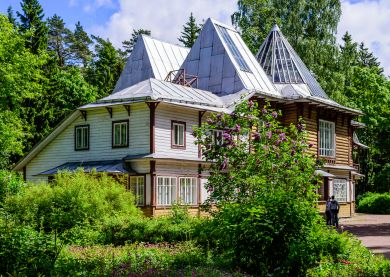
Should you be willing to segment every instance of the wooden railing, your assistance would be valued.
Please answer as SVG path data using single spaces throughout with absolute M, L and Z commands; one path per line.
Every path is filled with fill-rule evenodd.
M 174 70 L 170 71 L 164 80 L 170 82 L 181 85 L 191 87 L 197 88 L 198 86 L 198 76 L 187 74 L 186 73 L 184 69 L 180 69 L 178 70 Z

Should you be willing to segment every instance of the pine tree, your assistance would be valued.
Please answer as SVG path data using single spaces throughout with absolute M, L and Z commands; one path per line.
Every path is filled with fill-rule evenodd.
M 92 52 L 89 47 L 92 43 L 92 40 L 84 30 L 83 27 L 80 22 L 76 22 L 75 28 L 70 44 L 71 59 L 72 63 L 78 65 L 83 65 L 85 68 L 92 59 Z
M 49 52 L 53 54 L 57 62 L 58 66 L 63 67 L 67 62 L 68 58 L 70 54 L 69 48 L 69 44 L 72 39 L 72 32 L 64 26 L 65 24 L 62 18 L 55 14 L 54 16 L 48 19 L 48 48 Z
M 366 48 L 363 42 L 361 42 L 359 46 L 358 57 L 358 62 L 361 67 L 367 67 L 372 68 L 377 70 L 379 74 L 382 74 L 383 73 L 383 69 L 380 65 L 380 63 L 377 58 L 377 57 L 374 56 L 372 52 L 371 53 L 367 47 Z
M 41 50 L 45 50 L 47 47 L 47 37 L 48 29 L 44 20 L 44 16 L 43 9 L 38 0 L 22 0 L 21 4 L 22 12 L 23 13 L 17 12 L 17 14 L 21 22 L 20 27 L 21 32 L 26 35 L 27 44 L 26 46 L 30 49 L 32 53 L 37 53 Z
M 191 13 L 188 21 L 184 26 L 183 24 L 183 29 L 184 29 L 181 33 L 181 37 L 178 38 L 179 41 L 182 42 L 185 47 L 192 47 L 192 46 L 195 42 L 198 36 L 201 29 L 201 28 L 196 22 L 196 20 L 191 11 Z
M 15 26 L 16 28 L 17 24 L 16 20 L 12 6 L 9 6 L 7 9 L 7 14 L 9 22 Z
M 124 58 L 124 59 L 128 58 L 133 50 L 134 46 L 136 43 L 139 35 L 146 35 L 150 36 L 152 31 L 144 29 L 139 29 L 137 30 L 133 29 L 133 33 L 131 34 L 131 38 L 122 42 L 122 46 L 125 50 L 121 52 L 121 54 Z

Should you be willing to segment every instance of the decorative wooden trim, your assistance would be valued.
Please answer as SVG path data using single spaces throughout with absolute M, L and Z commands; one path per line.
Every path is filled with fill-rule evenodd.
M 185 150 L 186 148 L 186 122 L 181 121 L 171 120 L 171 148 L 174 149 L 180 149 Z M 184 144 L 183 146 L 175 145 L 173 144 L 174 138 L 174 127 L 173 129 L 174 124 L 180 124 L 184 125 Z
M 131 110 L 130 105 L 123 105 L 126 110 L 128 114 L 129 117 L 130 115 Z
M 112 148 L 124 148 L 129 147 L 129 120 L 127 119 L 128 120 L 124 120 L 112 121 L 112 137 L 111 135 L 112 141 Z M 125 145 L 121 145 L 117 146 L 114 145 L 114 125 L 117 123 L 127 123 L 127 140 Z
M 159 103 L 160 102 L 146 102 L 147 106 L 148 105 L 150 112 L 150 133 L 149 137 L 150 143 L 150 154 L 155 153 L 155 111 Z
M 74 151 L 88 151 L 90 148 L 90 125 L 88 124 L 84 124 L 86 125 L 76 125 L 74 128 Z M 77 148 L 77 129 L 80 128 L 85 128 L 83 127 L 87 127 L 88 145 L 86 148 Z
M 84 110 L 80 110 L 81 113 L 83 118 L 84 118 L 85 121 L 87 121 L 87 111 Z
M 107 110 L 110 115 L 110 118 L 114 117 L 113 116 L 113 109 L 110 107 L 106 107 Z
M 156 183 L 156 161 L 152 160 L 150 162 L 150 169 L 151 187 L 151 198 L 150 203 L 153 208 L 153 216 L 154 214 L 154 210 L 156 206 L 155 192 L 156 188 L 155 181 Z

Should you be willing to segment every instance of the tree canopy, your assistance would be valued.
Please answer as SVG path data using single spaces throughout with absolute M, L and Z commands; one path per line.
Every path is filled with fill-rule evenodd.
M 190 17 L 183 27 L 183 31 L 181 32 L 181 36 L 177 39 L 186 47 L 192 47 L 192 46 L 195 42 L 200 32 L 201 28 L 201 26 L 196 23 L 196 20 L 191 11 Z

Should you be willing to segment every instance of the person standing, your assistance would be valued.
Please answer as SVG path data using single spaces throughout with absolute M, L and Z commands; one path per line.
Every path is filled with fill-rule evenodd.
M 338 228 L 338 215 L 340 207 L 339 203 L 338 202 L 335 198 L 334 196 L 331 197 L 330 208 L 332 223 L 332 225 Z
M 329 197 L 326 202 L 326 211 L 325 209 L 326 223 L 328 225 L 332 225 L 332 220 L 330 208 L 331 202 L 331 198 Z

